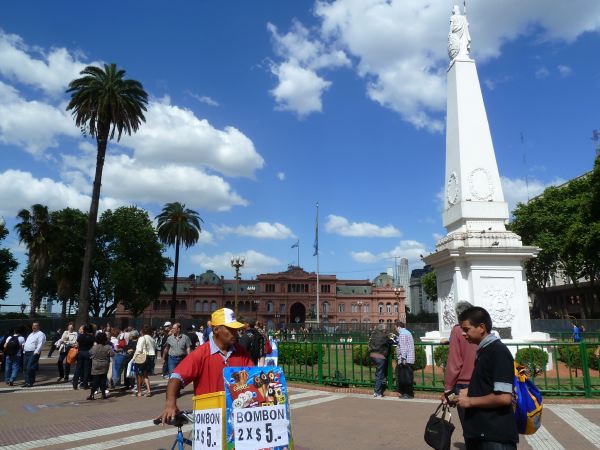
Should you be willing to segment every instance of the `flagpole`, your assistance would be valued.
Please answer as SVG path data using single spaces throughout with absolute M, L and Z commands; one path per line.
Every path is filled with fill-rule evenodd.
M 300 256 L 299 243 L 299 238 L 297 242 L 298 243 L 297 250 L 297 264 L 299 268 L 300 266 L 300 259 L 298 258 L 300 258 L 299 254 Z
M 316 208 L 316 246 L 315 250 L 317 258 L 317 269 L 316 274 L 317 278 L 317 283 L 316 290 L 317 288 L 316 303 L 316 316 L 317 326 L 321 325 L 320 324 L 320 296 L 319 273 L 319 256 L 318 235 L 318 231 L 319 205 L 317 201 Z

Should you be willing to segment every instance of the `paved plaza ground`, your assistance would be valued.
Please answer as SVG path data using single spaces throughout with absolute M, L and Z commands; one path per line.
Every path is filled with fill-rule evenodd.
M 177 431 L 174 427 L 161 427 L 153 425 L 151 420 L 158 415 L 164 404 L 165 382 L 158 376 L 153 377 L 154 396 L 150 398 L 136 398 L 125 392 L 113 392 L 108 400 L 85 401 L 88 391 L 73 390 L 70 384 L 56 384 L 56 357 L 41 360 L 40 373 L 35 388 L 8 387 L 3 382 L 0 388 L 0 449 L 81 449 L 96 450 L 113 448 L 142 449 L 169 449 Z M 417 393 L 415 400 L 400 400 L 392 394 L 384 399 L 373 399 L 367 390 L 344 391 L 326 390 L 310 385 L 291 385 L 291 407 L 293 435 L 297 450 L 339 449 L 426 449 L 423 439 L 424 425 L 437 404 L 433 395 Z M 543 427 L 535 436 L 521 439 L 520 449 L 591 449 L 600 447 L 600 402 L 564 401 L 548 401 L 544 410 Z M 456 415 L 453 449 L 463 449 L 461 427 Z M 180 409 L 191 409 L 192 390 L 188 386 L 179 402 Z

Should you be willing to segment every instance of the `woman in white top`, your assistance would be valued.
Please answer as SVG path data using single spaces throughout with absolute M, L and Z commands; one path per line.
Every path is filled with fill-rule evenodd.
M 137 391 L 133 396 L 142 397 L 142 379 L 146 386 L 145 397 L 151 397 L 152 394 L 149 379 L 149 373 L 153 372 L 154 368 L 154 364 L 156 343 L 152 337 L 150 328 L 148 325 L 144 325 L 141 331 L 141 335 L 138 340 L 135 352 L 133 357 L 135 362 L 138 355 L 145 355 L 145 361 L 142 363 L 136 363 Z
M 67 329 L 63 333 L 59 341 L 59 356 L 57 364 L 59 375 L 57 379 L 57 383 L 69 381 L 69 375 L 71 366 L 67 363 L 65 359 L 70 348 L 76 346 L 78 333 L 74 331 L 74 326 L 72 322 L 69 322 Z

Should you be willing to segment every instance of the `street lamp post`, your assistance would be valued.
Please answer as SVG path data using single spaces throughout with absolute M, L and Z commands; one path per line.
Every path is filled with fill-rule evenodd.
M 275 326 L 276 330 L 280 328 L 280 321 L 281 315 L 279 313 L 275 313 L 274 317 L 275 319 Z
M 394 287 L 394 293 L 396 297 L 397 313 L 397 320 L 400 320 L 400 310 L 399 306 L 400 304 L 399 299 L 401 292 L 402 294 L 402 290 L 400 287 L 396 287 L 395 289 Z
M 234 302 L 234 310 L 236 318 L 238 315 L 238 296 L 240 277 L 240 270 L 244 265 L 245 261 L 243 257 L 231 257 L 231 266 L 235 269 L 235 273 L 236 284 Z
M 362 307 L 367 303 L 363 301 L 358 301 L 353 304 L 358 307 L 359 317 L 359 327 L 362 331 Z
M 258 321 L 258 312 L 259 302 L 260 302 L 258 298 L 254 298 L 254 295 L 256 291 L 256 286 L 254 285 L 250 285 L 248 286 L 247 287 L 247 291 L 250 296 L 251 300 L 251 303 L 254 304 L 255 308 L 255 321 Z

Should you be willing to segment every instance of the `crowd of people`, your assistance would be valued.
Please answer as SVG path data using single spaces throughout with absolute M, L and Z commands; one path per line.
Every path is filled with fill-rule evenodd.
M 167 321 L 161 328 L 153 329 L 146 325 L 138 329 L 131 327 L 120 329 L 109 324 L 100 328 L 89 322 L 76 329 L 74 323 L 68 322 L 66 329 L 49 334 L 51 338 L 47 359 L 57 353 L 57 377 L 54 383 L 71 383 L 74 390 L 89 390 L 88 400 L 94 400 L 98 394 L 104 399 L 114 390 L 129 392 L 135 397 L 152 397 L 151 376 L 158 372 L 166 379 L 170 378 L 176 368 L 195 350 L 212 339 L 213 329 L 211 321 L 197 326 L 193 325 L 184 331 L 180 323 Z M 41 355 L 45 351 L 47 336 L 41 331 L 39 322 L 33 322 L 30 329 L 26 326 L 10 330 L 0 338 L 0 349 L 3 353 L 1 372 L 7 385 L 14 386 L 19 374 L 23 376 L 22 387 L 31 387 L 35 384 Z M 237 332 L 240 345 L 247 351 L 254 365 L 264 364 L 265 355 L 271 346 L 265 328 L 261 323 L 250 320 Z M 156 365 L 160 358 L 162 364 L 157 371 Z

